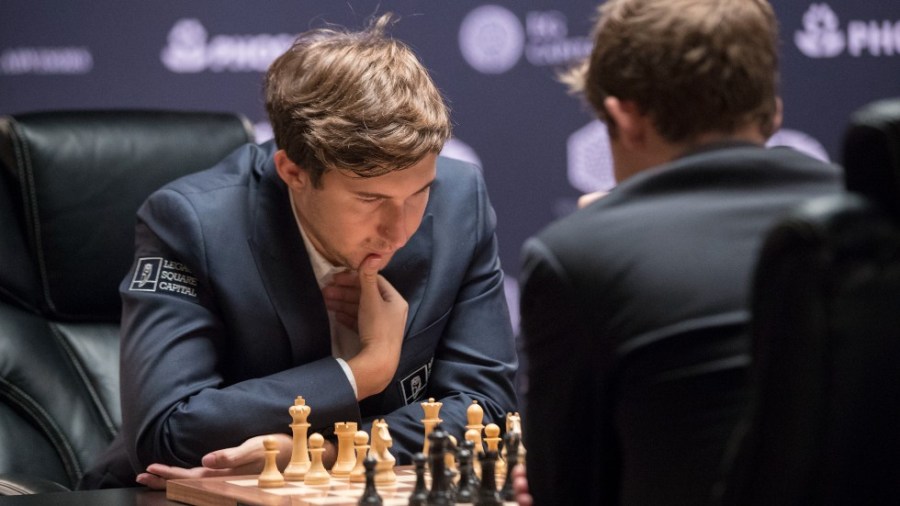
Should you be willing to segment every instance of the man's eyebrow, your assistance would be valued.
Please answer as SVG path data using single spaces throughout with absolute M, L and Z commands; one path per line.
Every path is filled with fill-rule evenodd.
M 369 198 L 377 198 L 388 199 L 392 196 L 379 193 L 362 191 L 356 191 L 353 193 L 360 197 Z M 422 187 L 413 194 L 418 194 L 423 192 L 430 188 L 434 184 L 435 180 L 433 179 Z

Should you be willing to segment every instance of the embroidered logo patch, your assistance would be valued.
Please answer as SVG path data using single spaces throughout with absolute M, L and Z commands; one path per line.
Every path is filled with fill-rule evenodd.
M 138 259 L 133 278 L 129 287 L 129 291 L 165 292 L 196 298 L 197 279 L 185 265 L 179 262 L 168 260 L 161 257 L 143 257 Z
M 139 259 L 130 288 L 131 291 L 148 291 L 152 292 L 156 291 L 163 258 L 159 257 L 152 257 L 150 258 L 143 258 Z
M 401 380 L 400 384 L 405 403 L 407 405 L 420 399 L 424 394 L 431 372 L 432 359 L 427 363 L 423 365 Z

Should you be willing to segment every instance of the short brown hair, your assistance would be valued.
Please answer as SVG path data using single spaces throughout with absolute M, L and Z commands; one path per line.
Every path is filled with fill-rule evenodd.
M 775 120 L 778 76 L 777 22 L 771 6 L 764 0 L 609 0 L 599 8 L 599 17 L 595 27 L 593 52 L 583 64 L 562 77 L 574 91 L 583 92 L 600 117 L 615 132 L 604 106 L 606 96 L 634 101 L 643 113 L 649 114 L 660 134 L 670 142 L 689 142 L 701 134 L 711 132 L 730 132 L 752 123 L 758 124 L 766 135 L 771 135 Z
M 431 152 L 439 152 L 450 135 L 449 114 L 445 102 L 425 69 L 408 46 L 385 35 L 385 29 L 394 17 L 390 13 L 376 19 L 363 31 L 353 32 L 331 28 L 319 28 L 301 34 L 288 51 L 274 61 L 268 70 L 265 82 L 266 107 L 273 129 L 276 144 L 293 161 L 309 172 L 314 185 L 318 185 L 323 171 L 331 169 L 348 170 L 361 177 L 372 177 L 411 166 Z

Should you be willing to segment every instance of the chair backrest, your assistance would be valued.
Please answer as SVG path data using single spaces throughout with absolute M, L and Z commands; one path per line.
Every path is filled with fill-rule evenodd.
M 619 459 L 618 463 L 607 468 L 601 477 L 607 490 L 614 490 L 619 504 L 667 504 L 674 497 L 685 503 L 699 502 L 708 497 L 718 475 L 718 467 L 728 439 L 747 402 L 747 381 L 749 362 L 748 311 L 735 311 L 698 318 L 647 334 L 617 349 L 616 406 L 613 412 L 619 455 L 597 456 L 598 460 Z M 573 486 L 585 486 L 579 480 L 575 480 Z M 601 405 L 596 411 L 605 411 Z
M 727 476 L 716 502 L 733 505 L 788 505 L 891 504 L 900 502 L 900 379 L 897 363 L 900 352 L 900 225 L 900 184 L 900 100 L 876 103 L 853 116 L 845 138 L 844 163 L 848 193 L 808 201 L 769 232 L 756 267 L 752 298 L 753 367 L 754 399 L 729 458 Z
M 120 304 L 118 285 L 129 268 L 133 258 L 135 211 L 150 193 L 170 180 L 211 166 L 239 146 L 252 140 L 252 130 L 243 116 L 227 113 L 150 111 L 74 111 L 37 113 L 0 117 L 0 450 L 0 472 L 39 476 L 72 488 L 92 461 L 108 444 L 120 427 L 118 359 Z
M 844 139 L 843 150 L 843 159 L 846 187 L 848 191 L 862 195 L 882 206 L 887 213 L 900 218 L 900 97 L 874 102 L 856 111 L 852 116 Z

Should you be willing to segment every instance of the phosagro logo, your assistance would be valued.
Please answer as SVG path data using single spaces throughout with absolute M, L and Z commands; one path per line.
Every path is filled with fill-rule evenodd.
M 806 55 L 814 58 L 833 57 L 838 55 L 845 49 L 845 36 L 839 29 L 839 22 L 837 16 L 827 4 L 812 4 L 803 17 L 804 30 L 795 32 L 795 45 Z
M 216 72 L 228 71 L 233 72 L 253 72 L 266 70 L 270 63 L 291 46 L 295 36 L 288 34 L 224 35 L 217 35 L 209 39 L 207 31 L 198 19 L 189 18 L 176 21 L 168 35 L 168 43 L 161 52 L 161 62 L 171 71 L 177 73 L 196 73 L 208 70 Z
M 845 31 L 841 29 L 838 16 L 827 3 L 810 4 L 802 19 L 803 29 L 794 33 L 794 43 L 804 55 L 813 58 L 829 58 L 839 56 L 845 51 L 853 57 L 859 57 L 865 54 L 872 56 L 881 56 L 900 55 L 900 21 L 882 20 L 850 20 Z

